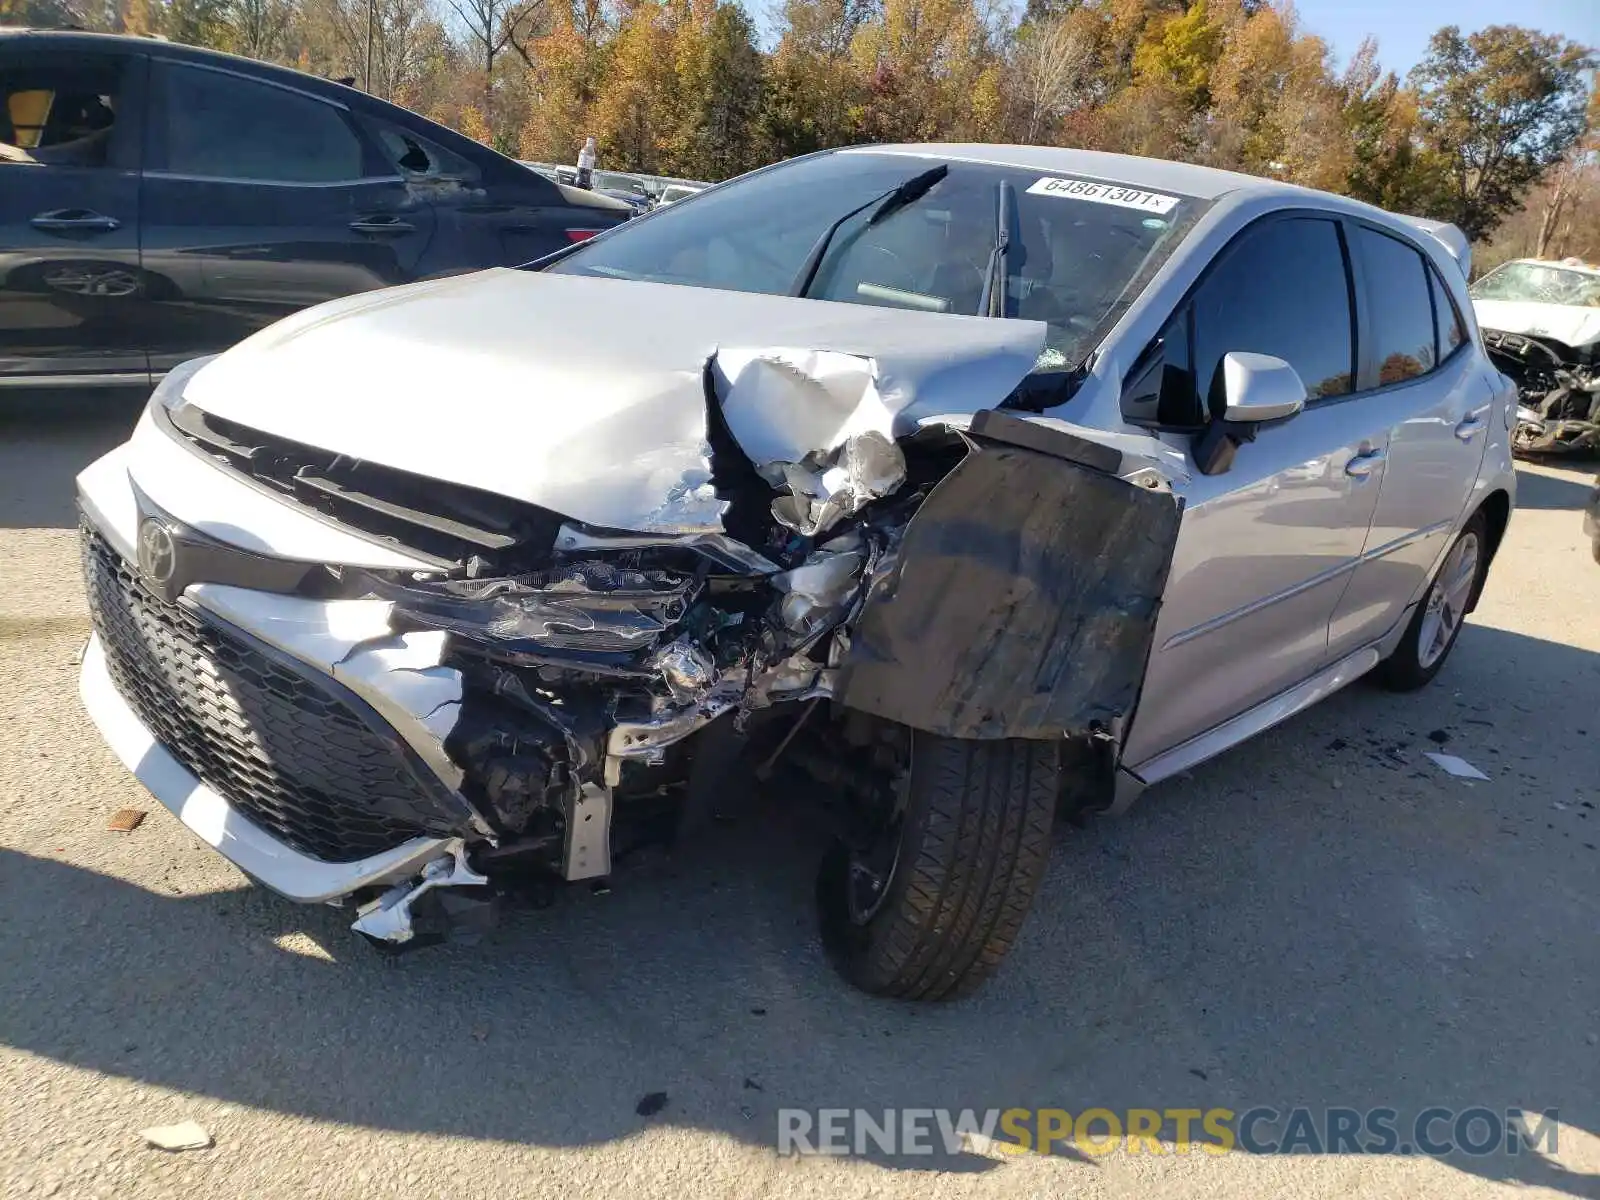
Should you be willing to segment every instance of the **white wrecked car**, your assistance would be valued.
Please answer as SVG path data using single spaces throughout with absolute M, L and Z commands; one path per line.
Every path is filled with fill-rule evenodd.
M 1453 238 L 1342 198 L 1190 166 L 1057 149 L 942 145 L 839 150 L 773 166 L 601 235 L 556 260 L 353 297 L 307 311 L 165 379 L 129 442 L 81 473 L 84 566 L 96 633 L 83 662 L 82 697 L 113 750 L 187 826 L 256 879 L 292 899 L 352 903 L 357 931 L 390 946 L 416 945 L 481 918 L 501 877 L 606 877 L 616 851 L 667 830 L 681 840 L 772 769 L 804 779 L 838 824 L 818 885 L 825 942 L 849 979 L 878 994 L 937 999 L 966 991 L 996 967 L 1016 937 L 1045 867 L 1058 806 L 1103 811 L 1267 728 L 1375 667 L 1393 688 L 1421 687 L 1441 668 L 1477 595 L 1512 508 L 1511 393 L 1482 357 Z
M 1600 449 L 1600 271 L 1573 260 L 1556 263 L 1520 259 L 1500 266 L 1472 285 L 1471 295 L 1491 361 L 1518 384 L 1523 410 L 1513 436 L 1514 450 L 1530 453 L 1593 453 Z

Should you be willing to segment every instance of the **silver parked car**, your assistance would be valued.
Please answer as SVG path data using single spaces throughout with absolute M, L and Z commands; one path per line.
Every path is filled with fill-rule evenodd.
M 1198 167 L 1061 149 L 930 144 L 831 151 L 760 170 L 538 263 L 352 297 L 309 310 L 165 378 L 130 440 L 80 475 L 84 564 L 95 633 L 82 668 L 83 700 L 114 751 L 188 827 L 258 881 L 295 900 L 350 902 L 356 931 L 390 946 L 418 945 L 483 916 L 497 883 L 515 873 L 578 881 L 610 875 L 614 854 L 653 836 L 694 839 L 710 815 L 780 771 L 823 804 L 835 831 L 817 881 L 824 943 L 849 980 L 880 995 L 941 999 L 968 990 L 996 967 L 1021 929 L 1061 808 L 1105 810 L 1289 717 L 1369 671 L 1395 690 L 1422 687 L 1442 668 L 1477 598 L 1512 509 L 1514 389 L 1486 360 L 1466 291 L 1460 235 L 1334 196 Z

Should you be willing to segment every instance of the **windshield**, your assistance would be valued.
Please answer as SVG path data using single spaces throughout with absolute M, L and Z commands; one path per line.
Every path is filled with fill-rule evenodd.
M 1583 307 L 1600 307 L 1600 274 L 1549 264 L 1525 262 L 1512 262 L 1498 268 L 1472 286 L 1470 293 L 1474 299 L 1534 302 Z
M 869 227 L 874 198 L 939 163 L 938 159 L 890 153 L 835 152 L 792 161 L 698 195 L 694 204 L 666 207 L 559 260 L 550 271 L 781 295 L 790 293 L 812 247 L 831 223 L 857 206 L 869 205 L 836 232 L 806 294 L 809 298 L 970 316 L 979 312 L 996 237 L 1000 181 L 1009 179 L 1015 199 L 1005 309 L 1007 317 L 1045 321 L 1050 329 L 1040 369 L 1073 368 L 1083 361 L 1205 209 L 1203 201 L 1079 177 L 977 163 L 949 162 L 949 174 L 919 198 Z

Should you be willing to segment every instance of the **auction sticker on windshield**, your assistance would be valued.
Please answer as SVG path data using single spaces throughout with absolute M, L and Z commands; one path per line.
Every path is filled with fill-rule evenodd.
M 1027 188 L 1028 193 L 1108 204 L 1162 214 L 1170 213 L 1180 201 L 1177 197 L 1121 186 L 1086 180 L 1056 177 L 1043 177 Z

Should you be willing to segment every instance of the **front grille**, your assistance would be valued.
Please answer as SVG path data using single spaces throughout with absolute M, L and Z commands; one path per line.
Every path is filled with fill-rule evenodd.
M 167 603 L 143 586 L 125 561 L 90 524 L 80 524 L 80 542 L 88 602 L 115 687 L 162 746 L 251 822 L 305 854 L 330 862 L 349 862 L 392 848 L 422 833 L 452 833 L 452 818 L 441 800 L 414 775 L 405 749 L 393 732 L 379 732 L 357 710 L 358 701 L 333 682 L 300 674 L 249 639 L 181 604 Z

